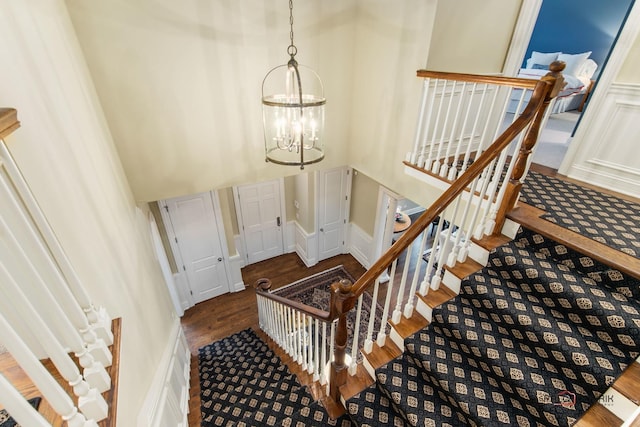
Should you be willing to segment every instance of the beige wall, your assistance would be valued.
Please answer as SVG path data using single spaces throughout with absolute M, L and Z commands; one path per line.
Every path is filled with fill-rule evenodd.
M 354 170 L 352 181 L 352 189 L 350 209 L 350 222 L 357 225 L 357 226 L 372 237 L 374 234 L 377 204 L 378 192 L 380 184 L 363 173 Z
M 0 61 L 3 77 L 0 81 L 0 96 L 3 104 L 17 108 L 22 125 L 7 141 L 9 148 L 78 275 L 94 303 L 106 307 L 112 316 L 122 318 L 121 360 L 119 386 L 118 425 L 133 425 L 168 343 L 170 333 L 177 320 L 160 268 L 155 258 L 146 204 L 136 205 L 96 97 L 64 5 L 61 1 L 33 2 L 10 0 L 3 3 L 0 19 L 0 37 L 3 41 L 3 52 Z
M 262 79 L 271 68 L 286 62 L 289 39 L 287 3 L 279 1 L 187 0 L 132 1 L 66 0 L 67 4 L 129 182 L 137 200 L 152 201 L 246 183 L 262 181 L 296 173 L 294 168 L 265 163 L 260 99 Z M 324 82 L 327 101 L 326 156 L 322 168 L 346 164 L 347 150 L 345 143 L 350 125 L 350 79 L 352 74 L 354 2 L 339 0 L 295 3 L 295 38 L 299 62 L 316 69 Z M 318 166 L 309 166 L 306 171 L 313 171 Z
M 229 255 L 234 256 L 237 252 L 234 236 L 239 234 L 239 229 L 238 225 L 232 188 L 221 188 L 218 192 L 222 217 L 227 245 L 229 251 Z
M 505 59 L 522 1 L 506 0 L 487 0 L 483 1 L 467 0 L 438 1 L 437 14 L 427 64 L 429 69 L 442 71 L 476 73 L 501 73 Z

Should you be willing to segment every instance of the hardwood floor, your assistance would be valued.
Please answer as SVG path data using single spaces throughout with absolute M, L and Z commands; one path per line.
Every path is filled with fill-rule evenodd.
M 200 391 L 198 375 L 198 363 L 197 356 L 199 348 L 210 343 L 247 328 L 259 329 L 256 298 L 253 286 L 258 278 L 270 278 L 274 289 L 338 265 L 343 265 L 355 279 L 359 277 L 365 272 L 364 268 L 352 255 L 340 255 L 323 261 L 308 269 L 296 254 L 286 254 L 278 257 L 248 266 L 242 269 L 243 282 L 248 286 L 244 291 L 228 294 L 200 303 L 186 311 L 181 321 L 192 356 L 191 363 L 191 382 L 189 408 L 189 426 L 199 427 L 201 422 L 200 415 Z

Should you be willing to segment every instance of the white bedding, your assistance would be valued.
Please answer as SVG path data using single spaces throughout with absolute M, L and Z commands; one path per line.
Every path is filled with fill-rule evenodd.
M 544 53 L 534 52 L 533 56 L 527 60 L 527 68 L 521 68 L 518 74 L 519 78 L 539 79 L 548 73 L 548 63 L 556 58 L 569 61 L 567 69 L 572 70 L 577 74 L 562 73 L 566 84 L 555 100 L 552 109 L 553 114 L 579 108 L 583 96 L 587 91 L 591 84 L 591 79 L 597 68 L 597 64 L 591 58 L 579 58 L 587 54 L 568 55 L 560 53 Z M 511 101 L 508 107 L 508 112 L 512 113 L 516 110 L 518 105 L 522 106 L 526 104 L 530 97 L 530 93 L 525 93 L 524 101 L 520 102 L 522 91 L 516 88 L 512 93 Z M 576 58 L 581 61 L 571 61 Z M 564 58 L 560 58 L 559 55 L 564 55 Z

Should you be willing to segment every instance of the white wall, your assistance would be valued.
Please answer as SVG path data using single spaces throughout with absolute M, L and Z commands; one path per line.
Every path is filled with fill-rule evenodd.
M 95 304 L 105 306 L 113 317 L 122 317 L 122 343 L 118 425 L 128 425 L 136 417 L 168 341 L 171 326 L 175 321 L 174 311 L 158 264 L 154 255 L 147 217 L 146 205 L 136 206 L 103 116 L 64 4 L 61 0 L 8 0 L 3 3 L 0 15 L 0 36 L 2 40 L 0 96 L 4 105 L 17 108 L 22 125 L 7 141 L 9 148 L 73 265 Z

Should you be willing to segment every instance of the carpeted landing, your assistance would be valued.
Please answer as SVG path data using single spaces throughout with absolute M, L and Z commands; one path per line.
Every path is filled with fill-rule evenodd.
M 406 353 L 376 371 L 377 382 L 347 402 L 347 409 L 355 424 L 361 426 L 563 426 L 572 425 L 607 389 L 626 366 L 640 355 L 640 311 L 639 293 L 640 283 L 532 232 L 522 229 L 514 241 L 497 249 L 491 254 L 488 267 L 463 282 L 460 296 L 436 309 L 430 326 L 405 340 Z
M 322 426 L 327 425 L 345 427 L 352 425 L 348 417 L 335 420 L 330 420 L 324 409 L 298 381 L 276 354 L 250 328 L 199 349 L 199 374 L 200 375 L 202 427 L 217 426 Z

